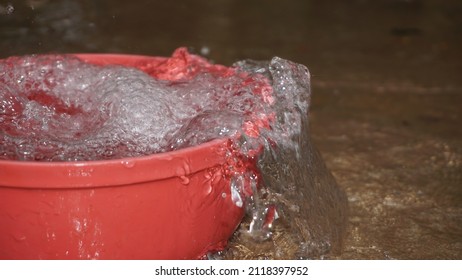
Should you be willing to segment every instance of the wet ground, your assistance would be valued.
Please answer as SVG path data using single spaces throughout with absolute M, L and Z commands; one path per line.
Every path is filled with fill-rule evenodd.
M 167 56 L 178 46 L 186 46 L 218 63 L 228 65 L 243 58 L 264 59 L 279 56 L 307 65 L 312 75 L 311 134 L 327 165 L 348 195 L 350 209 L 348 234 L 341 254 L 330 258 L 349 259 L 462 259 L 462 81 L 460 77 L 462 73 L 462 2 L 454 0 L 440 1 L 435 0 L 275 1 L 108 1 L 37 0 L 9 1 L 0 0 L 0 57 L 33 53 L 66 52 L 112 52 Z M 235 237 L 231 242 L 229 256 L 236 258 L 265 258 L 265 252 L 243 246 Z

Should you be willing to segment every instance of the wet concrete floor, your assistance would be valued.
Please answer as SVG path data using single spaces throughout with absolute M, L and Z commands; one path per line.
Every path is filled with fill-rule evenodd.
M 217 63 L 228 65 L 244 58 L 265 60 L 278 56 L 307 65 L 312 75 L 311 134 L 327 165 L 348 195 L 350 210 L 348 234 L 341 254 L 329 258 L 348 259 L 462 259 L 462 81 L 460 77 L 462 73 L 462 2 L 454 0 L 440 1 L 435 0 L 269 1 L 218 0 L 214 1 L 108 1 L 38 0 L 8 1 L 0 0 L 0 57 L 33 53 L 106 52 L 168 56 L 178 46 L 187 46 Z M 233 238 L 228 256 L 236 258 L 272 258 L 264 252 L 248 250 Z

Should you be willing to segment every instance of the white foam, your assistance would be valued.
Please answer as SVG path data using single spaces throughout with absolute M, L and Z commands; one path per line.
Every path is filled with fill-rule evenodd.
M 217 138 L 234 135 L 242 128 L 243 122 L 250 118 L 249 114 L 256 112 L 265 113 L 265 104 L 253 92 L 257 82 L 250 82 L 243 86 L 244 78 L 238 75 L 223 77 L 206 73 L 200 73 L 192 79 L 174 83 L 155 79 L 137 69 L 117 66 L 100 67 L 84 63 L 76 58 L 65 56 L 31 56 L 17 59 L 12 67 L 2 63 L 2 96 L 5 118 L 11 118 L 5 126 L 18 133 L 2 132 L 2 139 L 8 143 L 9 149 L 4 147 L 2 152 L 4 159 L 21 142 L 27 141 L 31 147 L 29 152 L 18 151 L 16 159 L 25 160 L 45 160 L 56 161 L 93 160 L 136 156 L 156 153 L 198 144 Z M 37 147 L 44 141 L 56 147 L 56 153 L 52 156 L 47 152 L 45 156 Z M 13 95 L 22 111 L 13 116 L 8 110 L 13 110 L 6 95 Z

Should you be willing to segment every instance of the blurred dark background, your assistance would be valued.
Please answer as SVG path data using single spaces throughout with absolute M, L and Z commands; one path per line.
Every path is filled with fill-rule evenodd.
M 22 54 L 58 52 L 119 52 L 166 56 L 179 46 L 187 46 L 199 53 L 202 52 L 218 63 L 229 64 L 237 60 L 246 58 L 263 59 L 279 56 L 309 65 L 313 73 L 326 79 L 333 76 L 350 79 L 387 81 L 396 78 L 409 80 L 418 79 L 432 86 L 443 84 L 447 87 L 460 76 L 461 67 L 459 50 L 462 46 L 462 1 L 403 0 L 299 1 L 295 0 L 281 1 L 272 0 L 250 1 L 237 0 L 189 1 L 51 0 L 20 0 L 10 1 L 0 0 L 0 57 Z
M 462 259 L 462 80 L 462 0 L 371 0 L 331 1 L 313 0 L 267 1 L 221 0 L 208 1 L 36 0 L 0 1 L 0 57 L 38 53 L 81 53 L 85 52 L 122 53 L 168 56 L 179 46 L 186 46 L 193 52 L 205 56 L 216 63 L 228 65 L 245 58 L 265 60 L 278 56 L 309 66 L 312 76 L 313 98 L 311 114 L 312 136 L 337 180 L 346 189 L 350 203 L 350 227 L 343 254 L 338 258 Z M 240 247 L 232 242 L 231 247 Z

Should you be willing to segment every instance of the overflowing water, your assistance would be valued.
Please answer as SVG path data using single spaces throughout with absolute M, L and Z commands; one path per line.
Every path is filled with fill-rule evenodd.
M 231 138 L 228 156 L 232 160 L 229 171 L 232 199 L 237 206 L 245 208 L 249 218 L 245 228 L 238 233 L 249 237 L 251 244 L 265 244 L 273 239 L 274 226 L 283 225 L 294 250 L 284 254 L 278 253 L 278 245 L 272 248 L 274 258 L 311 258 L 323 256 L 340 248 L 345 229 L 347 208 L 345 195 L 338 187 L 312 144 L 309 136 L 308 111 L 310 100 L 310 76 L 306 67 L 277 57 L 265 62 L 242 61 L 229 68 L 211 64 L 199 57 L 190 55 L 183 49 L 178 49 L 168 61 L 160 65 L 141 65 L 136 68 L 117 66 L 98 66 L 86 63 L 76 57 L 56 55 L 13 57 L 0 62 L 0 159 L 35 161 L 74 161 L 111 159 L 147 155 L 196 145 L 218 138 Z
M 274 98 L 273 112 L 275 116 L 270 129 L 262 130 L 258 143 L 265 143 L 265 147 L 259 156 L 257 164 L 258 173 L 249 172 L 239 174 L 234 182 L 243 190 L 248 180 L 254 195 L 246 197 L 248 218 L 243 224 L 246 228 L 242 229 L 235 238 L 238 239 L 239 252 L 251 251 L 266 252 L 260 258 L 321 258 L 340 252 L 346 228 L 348 207 L 345 194 L 337 185 L 333 177 L 326 167 L 320 155 L 311 142 L 309 130 L 308 115 L 310 100 L 310 74 L 305 66 L 276 57 L 269 62 L 241 61 L 234 65 L 247 72 L 263 74 L 270 82 Z M 225 257 L 236 258 L 231 249 Z

